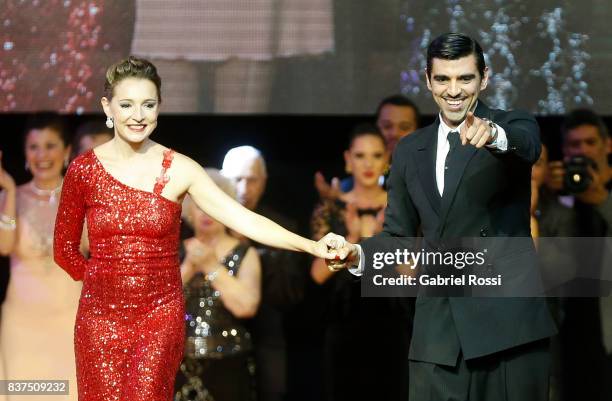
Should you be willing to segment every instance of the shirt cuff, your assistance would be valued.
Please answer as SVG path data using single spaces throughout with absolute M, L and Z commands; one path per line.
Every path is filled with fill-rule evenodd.
M 358 249 L 359 255 L 359 261 L 358 265 L 349 267 L 348 269 L 350 273 L 356 276 L 360 276 L 363 274 L 364 266 L 364 254 L 362 249 L 360 245 L 359 244 L 355 244 L 355 245 Z
M 508 149 L 508 142 L 506 133 L 504 129 L 500 126 L 494 123 L 495 126 L 497 131 L 497 135 L 495 140 L 490 144 L 486 145 L 488 148 L 495 149 L 502 152 L 506 152 Z

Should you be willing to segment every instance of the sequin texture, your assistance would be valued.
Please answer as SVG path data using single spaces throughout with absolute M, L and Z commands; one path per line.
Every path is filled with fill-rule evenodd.
M 212 287 L 211 283 L 204 274 L 198 271 L 184 287 L 186 303 L 186 313 L 185 318 L 186 328 L 185 357 L 196 359 L 203 358 L 222 358 L 245 352 L 249 352 L 253 349 L 251 335 L 241 320 L 236 318 L 224 305 L 220 297 L 220 293 Z M 227 269 L 229 275 L 236 275 L 248 248 L 246 244 L 240 244 L 227 255 L 221 262 Z
M 184 345 L 184 305 L 178 255 L 180 205 L 162 196 L 160 186 L 153 192 L 132 188 L 120 182 L 107 172 L 92 150 L 74 160 L 65 177 L 55 230 L 54 251 L 56 261 L 74 280 L 84 280 L 75 326 L 75 347 L 79 401 L 126 401 L 139 400 L 168 401 L 172 399 L 175 376 L 181 361 Z M 85 217 L 87 221 L 91 256 L 86 260 L 79 252 L 80 237 Z

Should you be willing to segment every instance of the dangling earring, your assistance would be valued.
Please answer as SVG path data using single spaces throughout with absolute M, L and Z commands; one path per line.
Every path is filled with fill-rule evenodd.
M 64 168 L 67 168 L 69 164 L 69 159 L 67 158 L 65 158 L 64 163 Z
M 345 172 L 348 174 L 352 174 L 352 169 L 348 163 L 346 164 L 345 165 Z
M 110 129 L 112 129 L 114 127 L 114 123 L 112 117 L 107 117 L 106 122 L 106 126 Z
M 29 171 L 30 168 L 28 160 L 27 162 L 26 160 L 25 165 L 24 167 L 26 171 Z

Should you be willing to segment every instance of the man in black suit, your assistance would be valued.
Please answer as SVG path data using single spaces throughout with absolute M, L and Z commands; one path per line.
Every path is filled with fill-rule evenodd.
M 347 257 L 351 271 L 358 276 L 363 272 L 365 261 L 385 243 L 395 242 L 403 248 L 411 248 L 420 227 L 425 247 L 442 245 L 452 239 L 471 237 L 507 237 L 489 255 L 487 267 L 493 275 L 501 274 L 506 279 L 518 283 L 515 289 L 537 281 L 533 243 L 530 238 L 530 168 L 540 155 L 539 129 L 534 118 L 525 112 L 489 109 L 477 96 L 487 86 L 488 72 L 480 45 L 473 38 L 450 32 L 433 39 L 427 50 L 427 85 L 440 109 L 439 117 L 434 123 L 402 139 L 395 150 L 388 188 L 388 200 L 383 233 L 357 244 L 335 244 L 341 257 Z M 556 332 L 544 298 L 511 297 L 502 297 L 417 297 L 412 343 L 410 349 L 410 401 L 427 400 L 494 400 L 547 401 L 549 369 L 548 338 Z

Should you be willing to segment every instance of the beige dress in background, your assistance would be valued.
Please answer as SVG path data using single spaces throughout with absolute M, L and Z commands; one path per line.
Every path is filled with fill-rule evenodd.
M 4 373 L 2 379 L 20 380 L 27 379 L 39 379 L 69 380 L 69 396 L 38 396 L 26 395 L 7 397 L 8 401 L 38 400 L 61 401 L 78 399 L 76 384 L 76 375 L 73 338 L 74 324 L 82 283 L 73 281 L 61 268 L 54 263 L 52 256 L 52 242 L 55 219 L 59 198 L 51 201 L 38 199 L 30 189 L 30 183 L 19 187 L 17 191 L 17 243 L 10 259 L 10 279 L 2 309 L 0 325 L 0 356 Z

